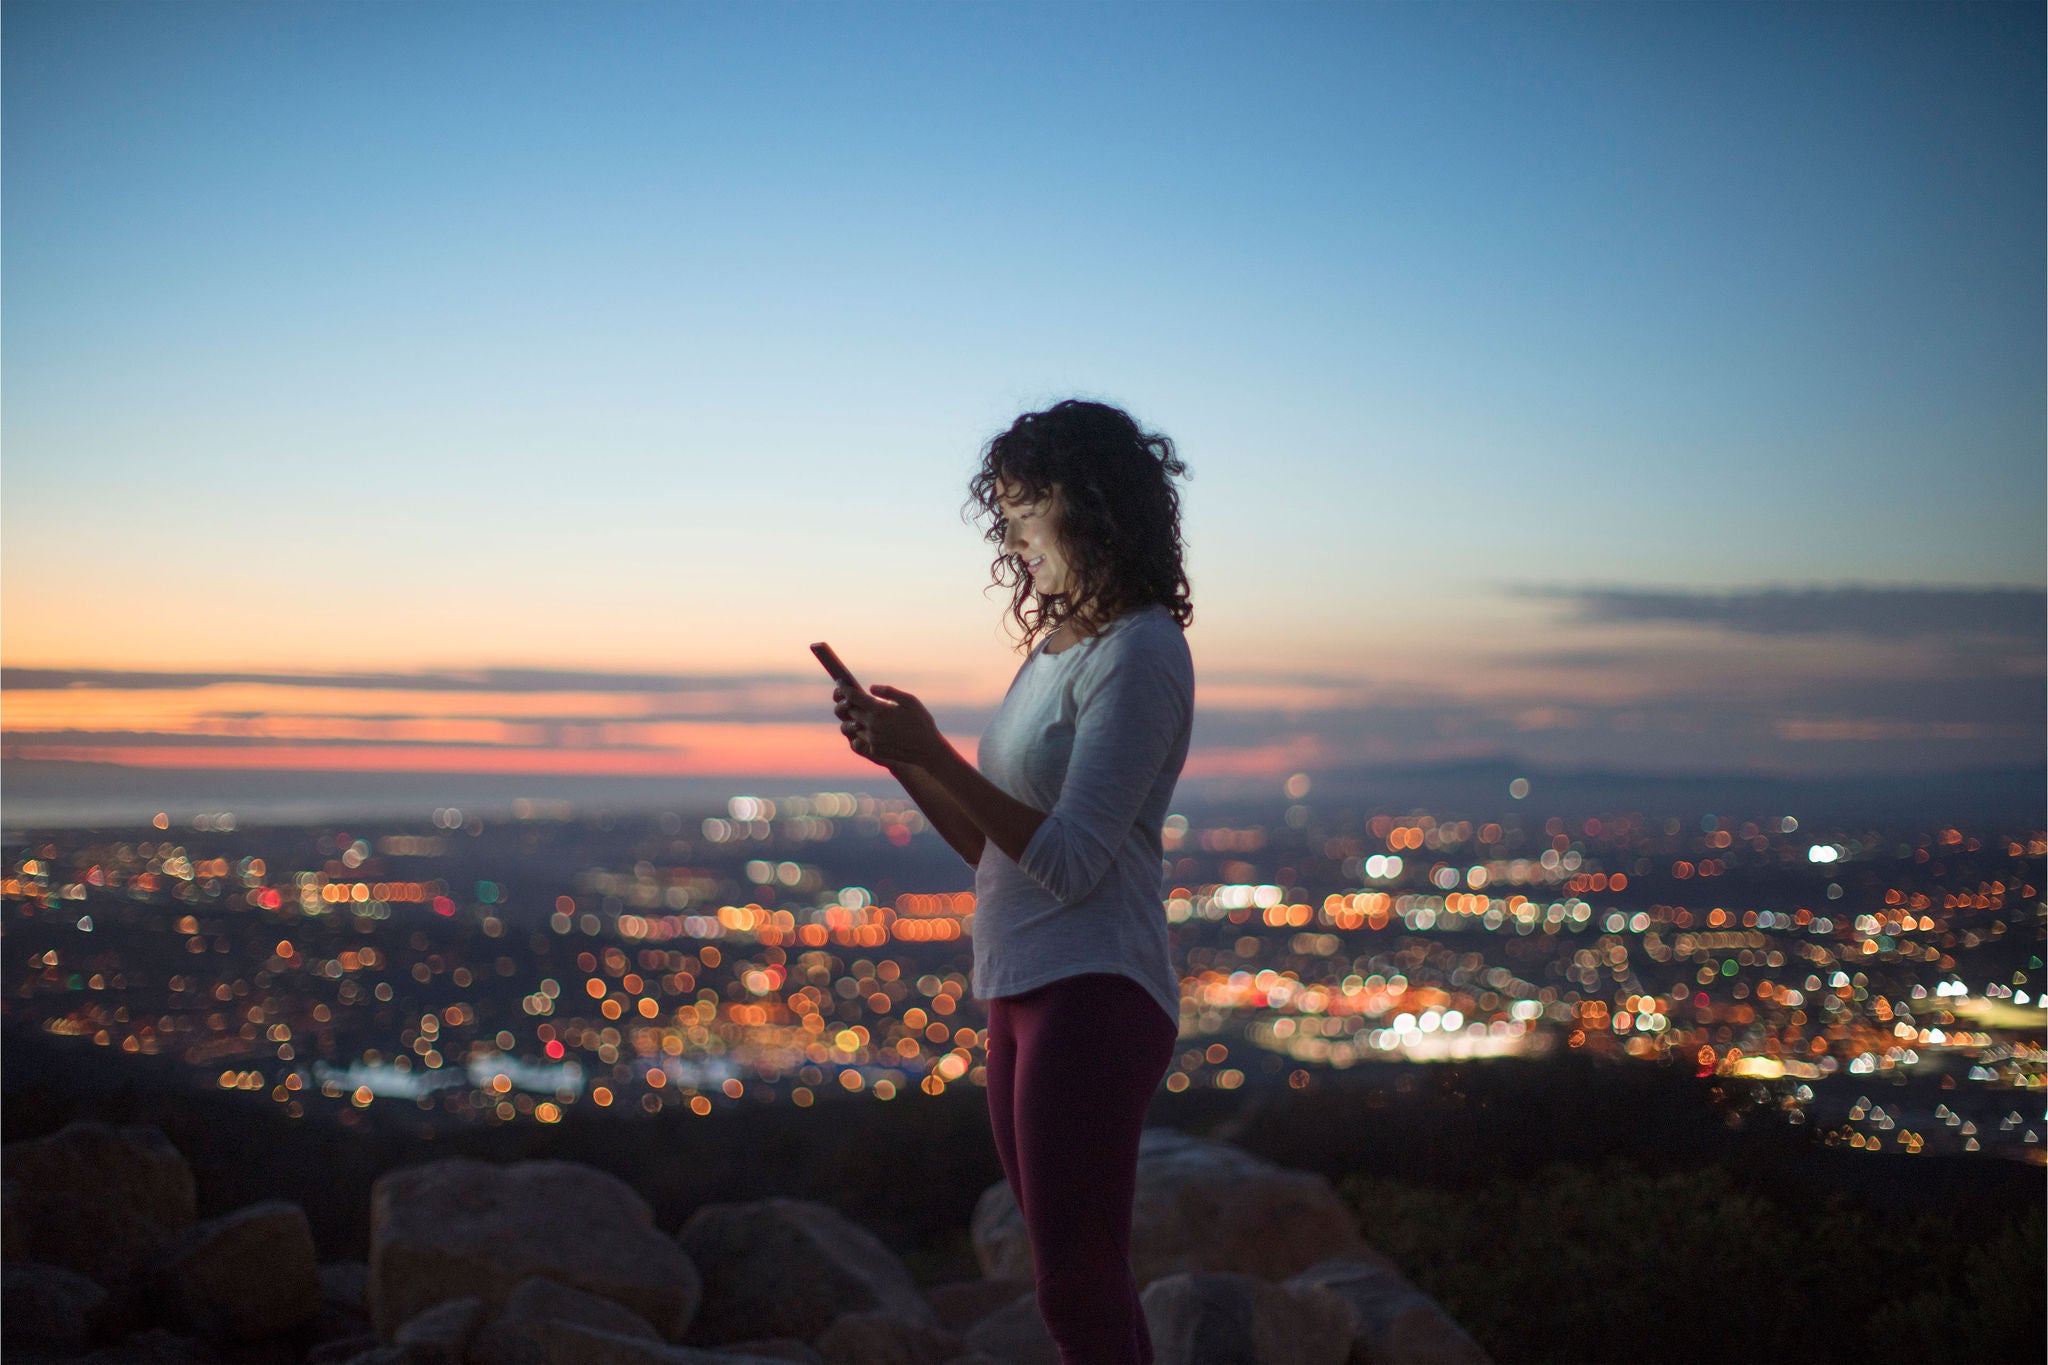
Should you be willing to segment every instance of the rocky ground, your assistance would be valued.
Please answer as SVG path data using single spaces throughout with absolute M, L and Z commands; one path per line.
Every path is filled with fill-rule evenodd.
M 847 1365 L 1054 1365 L 1058 1357 L 1037 1313 L 1030 1246 L 1006 1183 L 985 1190 L 970 1229 L 981 1277 L 923 1289 L 877 1236 L 822 1202 L 784 1198 L 703 1205 L 672 1233 L 658 1226 L 647 1200 L 618 1178 L 574 1161 L 443 1159 L 390 1171 L 372 1189 L 369 1261 L 323 1260 L 302 1207 L 265 1200 L 201 1222 L 192 1167 L 157 1128 L 82 1122 L 4 1148 L 4 1349 L 11 1362 L 349 1362 L 353 1365 L 715 1365 L 765 1361 Z M 1362 1365 L 1366 1362 L 1479 1363 L 1487 1358 L 1471 1338 L 1362 1239 L 1354 1216 L 1322 1176 L 1280 1168 L 1228 1144 L 1152 1127 L 1141 1146 L 1132 1256 L 1159 1365 Z

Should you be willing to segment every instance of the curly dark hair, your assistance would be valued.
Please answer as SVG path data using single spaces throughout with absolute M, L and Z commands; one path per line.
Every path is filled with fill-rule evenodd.
M 1070 398 L 1042 411 L 1026 413 L 984 446 L 962 515 L 989 519 L 984 537 L 999 549 L 991 568 L 991 586 L 1011 589 L 1010 614 L 1023 633 L 1019 649 L 1028 649 L 1039 636 L 1069 621 L 1088 634 L 1127 612 L 1156 603 L 1165 605 L 1184 629 L 1193 621 L 1190 586 L 1183 565 L 1179 491 L 1171 480 L 1188 475 L 1169 437 L 1144 431 L 1122 408 Z M 1058 596 L 1038 594 L 1015 556 L 1002 552 L 1007 526 L 1001 507 L 1001 489 L 1011 484 L 1029 499 L 1044 498 L 1057 484 L 1062 498 L 1061 541 L 1074 589 Z

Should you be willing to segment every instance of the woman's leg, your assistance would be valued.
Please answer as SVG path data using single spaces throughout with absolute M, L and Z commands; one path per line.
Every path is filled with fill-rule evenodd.
M 1017 1049 L 1008 999 L 996 998 L 987 1002 L 988 1033 L 985 1051 L 985 1086 L 992 1133 L 1011 1193 L 1022 1211 L 1024 1199 L 1023 1187 L 1017 1160 L 1013 1098 Z
M 1138 1147 L 1146 1107 L 1171 1061 L 1177 1028 L 1139 984 L 1117 974 L 1091 973 L 1062 979 L 1009 1001 L 1016 1048 L 1011 1097 L 1025 1217 L 1035 1255 L 1039 1309 L 1066 1365 L 1150 1365 L 1153 1354 L 1128 1256 Z

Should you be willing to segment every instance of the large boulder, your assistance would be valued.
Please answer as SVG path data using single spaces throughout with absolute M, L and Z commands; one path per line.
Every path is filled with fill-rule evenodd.
M 749 1203 L 715 1203 L 698 1209 L 676 1236 L 703 1278 L 703 1302 L 686 1338 L 693 1344 L 715 1345 L 761 1337 L 816 1338 L 844 1313 L 878 1311 L 914 1326 L 937 1327 L 936 1315 L 899 1259 L 871 1233 L 824 1204 L 797 1199 L 775 1198 Z
M 62 1266 L 94 1280 L 109 1292 L 107 1330 L 118 1332 L 136 1324 L 145 1309 L 142 1292 L 168 1243 L 196 1220 L 196 1188 L 190 1167 L 162 1133 L 151 1127 L 78 1122 L 45 1137 L 7 1144 L 0 1154 L 6 1177 L 0 1192 L 0 1236 L 6 1260 L 27 1259 Z
M 9 1178 L 0 1193 L 10 1243 L 8 1259 L 24 1259 L 62 1266 L 96 1281 L 114 1295 L 117 1305 L 132 1301 L 139 1286 L 175 1234 L 163 1224 L 124 1205 L 86 1198 L 68 1189 L 41 1189 Z
M 214 1342 L 232 1343 L 272 1336 L 310 1322 L 323 1308 L 317 1255 L 305 1213 L 298 1205 L 273 1199 L 188 1228 L 167 1252 L 162 1278 L 174 1312 Z
M 42 1138 L 9 1143 L 0 1152 L 0 1164 L 9 1179 L 35 1192 L 69 1194 L 86 1201 L 123 1207 L 173 1232 L 191 1226 L 197 1219 L 196 1185 L 190 1166 L 158 1129 L 146 1126 L 115 1126 L 82 1120 Z
M 1141 1134 L 1131 1242 L 1132 1272 L 1141 1286 L 1163 1276 L 1189 1270 L 1231 1271 L 1277 1281 L 1329 1257 L 1384 1262 L 1361 1238 L 1352 1213 L 1326 1179 L 1316 1174 L 1285 1170 L 1230 1145 L 1150 1127 Z M 1035 1283 L 1035 1270 L 1023 1218 L 1007 1182 L 999 1182 L 983 1192 L 973 1216 L 972 1233 L 978 1259 L 987 1278 Z
M 499 1165 L 458 1157 L 388 1173 L 373 1186 L 368 1292 L 371 1317 L 381 1339 L 390 1340 L 399 1325 L 437 1302 L 474 1295 L 496 1316 L 516 1286 L 537 1276 L 598 1295 L 628 1307 L 670 1340 L 680 1336 L 697 1308 L 701 1286 L 695 1269 L 674 1242 L 655 1231 L 651 1209 L 631 1188 L 610 1175 L 576 1163 L 548 1160 Z
M 1353 1261 L 1322 1261 L 1287 1280 L 1287 1287 L 1296 1291 L 1319 1287 L 1345 1299 L 1354 1314 L 1357 1354 L 1374 1365 L 1492 1365 L 1486 1353 L 1436 1302 L 1395 1271 L 1383 1265 Z
M 107 1290 L 92 1279 L 64 1267 L 32 1261 L 14 1261 L 0 1267 L 0 1302 L 4 1302 L 4 1313 L 0 1313 L 0 1338 L 8 1355 L 44 1352 L 72 1356 L 89 1349 L 108 1327 L 110 1302 Z
M 1158 1365 L 1207 1365 L 1211 1362 L 1230 1362 L 1234 1365 L 1345 1365 L 1351 1350 L 1355 1323 L 1349 1306 L 1336 1293 L 1310 1285 L 1297 1291 L 1243 1274 L 1231 1272 L 1182 1272 L 1156 1279 L 1143 1291 L 1142 1300 Z

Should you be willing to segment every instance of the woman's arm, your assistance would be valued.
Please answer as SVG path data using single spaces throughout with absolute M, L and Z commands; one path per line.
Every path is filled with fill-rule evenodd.
M 909 764 L 891 764 L 889 769 L 927 818 L 929 822 L 970 866 L 978 866 L 986 841 L 986 837 L 943 787 L 922 768 Z
M 1126 651 L 1102 664 L 1076 692 L 1077 712 L 1072 752 L 1055 810 L 1044 812 L 1015 799 L 970 764 L 947 741 L 920 700 L 903 690 L 880 684 L 854 697 L 835 691 L 836 710 L 853 751 L 883 766 L 919 768 L 976 830 L 1065 905 L 1085 897 L 1107 871 L 1156 780 L 1171 760 L 1177 777 L 1184 756 L 1193 697 L 1185 644 L 1176 638 L 1171 649 L 1155 646 Z M 965 857 L 961 843 L 940 827 Z
M 941 739 L 939 749 L 922 768 L 928 780 L 936 785 L 980 835 L 1016 862 L 1021 859 L 1025 848 L 1048 817 L 1045 813 L 1011 797 L 960 755 L 950 743 Z
M 861 694 L 848 696 L 844 688 L 835 690 L 836 712 L 855 752 L 894 771 L 900 767 L 917 769 L 974 832 L 1016 860 L 1048 815 L 1013 798 L 966 761 L 938 729 L 928 710 L 914 695 L 880 683 Z M 920 805 L 964 858 L 968 851 L 920 798 Z M 969 860 L 978 864 L 981 847 Z M 915 800 L 920 793 L 906 781 Z

